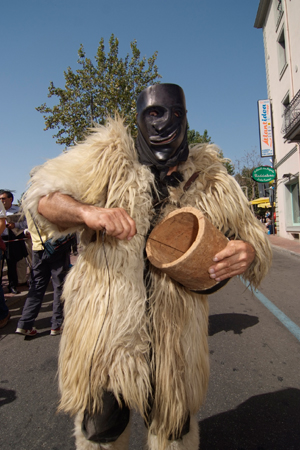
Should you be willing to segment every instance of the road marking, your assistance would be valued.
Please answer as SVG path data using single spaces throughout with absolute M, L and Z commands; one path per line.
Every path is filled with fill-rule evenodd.
M 240 277 L 240 279 L 243 283 L 257 298 L 277 319 L 279 319 L 284 326 L 300 341 L 300 328 L 288 317 L 257 289 L 251 289 L 248 282 L 247 282 Z

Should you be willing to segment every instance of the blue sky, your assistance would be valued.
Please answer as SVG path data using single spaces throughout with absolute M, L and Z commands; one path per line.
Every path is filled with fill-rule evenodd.
M 259 156 L 259 143 L 257 109 L 257 100 L 267 98 L 262 31 L 253 28 L 259 1 L 221 0 L 108 0 L 12 0 L 1 2 L 0 11 L 1 62 L 0 77 L 0 130 L 1 170 L 0 187 L 15 190 L 16 201 L 25 190 L 31 168 L 59 154 L 64 148 L 55 143 L 52 130 L 44 131 L 44 117 L 34 109 L 45 102 L 50 104 L 47 94 L 50 80 L 58 87 L 64 87 L 64 71 L 69 66 L 76 71 L 79 45 L 83 44 L 87 57 L 94 58 L 101 37 L 105 39 L 106 51 L 112 32 L 119 40 L 119 55 L 123 57 L 130 52 L 130 42 L 136 39 L 142 56 L 149 57 L 158 50 L 157 66 L 162 77 L 161 81 L 176 83 L 182 86 L 186 94 L 189 126 L 201 133 L 206 129 L 214 142 L 223 150 L 224 155 L 234 161 L 241 158 L 246 152 L 256 149 Z

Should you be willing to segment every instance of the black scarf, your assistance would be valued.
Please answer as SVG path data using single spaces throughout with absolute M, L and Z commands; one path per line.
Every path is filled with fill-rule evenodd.
M 171 158 L 164 162 L 157 160 L 154 154 L 149 147 L 146 142 L 141 132 L 138 129 L 138 135 L 136 141 L 136 146 L 139 157 L 139 160 L 141 164 L 153 167 L 154 166 L 160 173 L 160 180 L 162 181 L 166 176 L 169 168 L 177 166 L 181 161 L 186 161 L 188 157 L 189 153 L 189 149 L 187 141 L 187 130 L 186 130 L 184 138 L 181 144 L 174 155 Z

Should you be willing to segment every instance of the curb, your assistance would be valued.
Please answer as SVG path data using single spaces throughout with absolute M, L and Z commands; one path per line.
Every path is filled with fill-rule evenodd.
M 290 254 L 299 258 L 300 258 L 300 253 L 295 252 L 289 249 L 287 249 L 281 246 L 276 245 L 271 243 L 271 247 L 273 247 L 280 251 L 290 253 Z

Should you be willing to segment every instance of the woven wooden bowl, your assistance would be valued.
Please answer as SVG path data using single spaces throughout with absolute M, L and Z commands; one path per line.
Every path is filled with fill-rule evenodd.
M 191 290 L 203 290 L 212 288 L 218 283 L 209 276 L 208 269 L 213 263 L 213 256 L 227 246 L 228 240 L 199 210 L 191 207 L 186 207 L 172 212 L 161 221 L 152 231 L 147 241 L 146 248 L 147 257 L 153 265 L 165 273 L 172 278 Z

